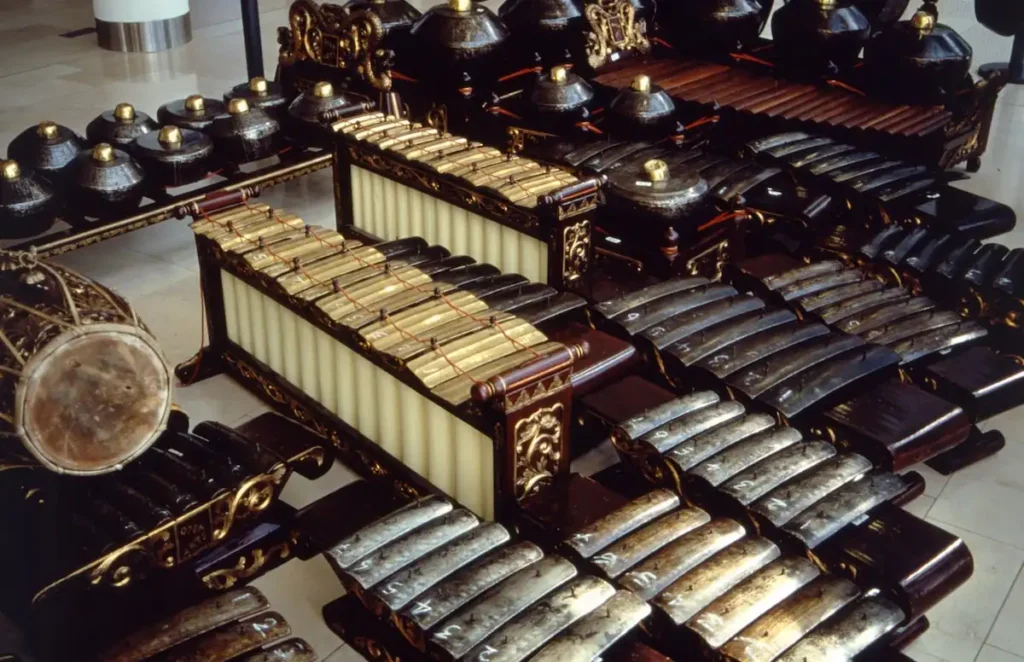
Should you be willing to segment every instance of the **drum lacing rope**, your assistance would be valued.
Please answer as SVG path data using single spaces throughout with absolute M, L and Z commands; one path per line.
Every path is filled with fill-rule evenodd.
M 467 317 L 484 327 L 490 326 L 497 329 L 513 346 L 527 351 L 539 358 L 541 354 L 532 348 L 512 337 L 502 328 L 497 320 L 483 319 L 477 317 L 453 303 L 446 294 L 434 288 L 428 290 L 421 286 L 410 283 L 389 268 L 388 263 L 380 264 L 372 263 L 357 256 L 345 244 L 344 239 L 340 245 L 322 237 L 310 225 L 305 225 L 307 236 L 311 236 L 324 247 L 339 249 L 359 264 L 388 274 L 408 290 L 436 295 L 462 317 Z M 458 376 L 465 376 L 475 384 L 481 383 L 460 367 L 430 338 L 423 338 L 401 327 L 388 317 L 387 323 L 397 331 L 401 337 L 423 344 L 427 344 L 450 365 Z M 220 222 L 211 218 L 206 212 L 202 211 L 204 219 L 229 230 L 245 242 L 267 252 L 272 258 L 290 267 L 294 266 L 293 261 L 278 255 L 267 245 L 258 239 L 254 240 L 246 237 L 230 224 Z M 322 286 L 330 286 L 332 290 L 339 292 L 358 309 L 371 313 L 376 313 L 373 309 L 357 300 L 334 280 L 325 282 L 313 276 L 300 264 L 297 269 L 313 283 Z M 278 216 L 277 210 L 270 209 L 272 218 L 281 224 L 291 226 Z M 253 211 L 262 211 L 245 202 L 246 207 Z

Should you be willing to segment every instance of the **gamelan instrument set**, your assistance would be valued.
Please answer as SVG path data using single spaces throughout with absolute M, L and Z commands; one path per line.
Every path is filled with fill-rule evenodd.
M 466 0 L 418 11 L 403 0 L 357 0 L 341 6 L 296 0 L 281 31 L 278 82 L 253 81 L 216 100 L 195 96 L 160 107 L 158 122 L 124 104 L 92 121 L 85 137 L 48 122 L 12 142 L 1 185 L 47 202 L 3 207 L 5 233 L 55 215 L 54 181 L 92 217 L 126 212 L 150 185 L 177 186 L 274 155 L 286 144 L 322 151 L 333 166 L 335 218 L 310 218 L 259 200 L 255 188 L 207 191 L 175 209 L 195 235 L 208 344 L 173 372 L 186 385 L 224 372 L 279 410 L 233 428 L 209 421 L 194 425 L 172 403 L 171 374 L 150 331 L 119 294 L 27 250 L 0 253 L 3 448 L 0 485 L 10 505 L 0 552 L 17 576 L 0 605 L 42 659 L 264 661 L 303 662 L 324 659 L 250 582 L 291 559 L 324 558 L 339 583 L 322 616 L 332 631 L 366 659 L 496 662 L 729 660 L 734 662 L 905 661 L 904 648 L 929 628 L 928 611 L 971 578 L 974 561 L 963 540 L 903 508 L 925 491 L 920 462 L 946 474 L 1000 451 L 1003 434 L 981 424 L 1024 403 L 1024 259 L 1020 250 L 990 240 L 1014 228 L 1013 209 L 952 185 L 978 168 L 1006 72 L 970 73 L 971 48 L 939 18 L 934 0 L 903 21 L 907 1 L 792 0 L 776 11 L 765 0 L 702 0 L 668 5 L 626 0 L 507 0 L 497 13 Z M 359 478 L 298 510 L 278 498 L 292 472 L 319 479 L 336 457 Z M 67 641 L 43 643 L 47 626 L 78 618 Z

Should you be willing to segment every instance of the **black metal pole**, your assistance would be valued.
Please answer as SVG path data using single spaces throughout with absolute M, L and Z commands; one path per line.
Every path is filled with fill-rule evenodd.
M 247 70 L 249 79 L 264 76 L 264 70 L 258 4 L 258 0 L 240 0 L 242 17 L 244 44 Z
M 1019 82 L 1024 80 L 1024 31 L 1016 35 L 1013 41 L 1009 64 L 1009 79 L 1013 82 Z

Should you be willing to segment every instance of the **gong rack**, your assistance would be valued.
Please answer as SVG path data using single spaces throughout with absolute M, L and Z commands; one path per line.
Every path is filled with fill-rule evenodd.
M 235 171 L 212 176 L 197 188 L 193 184 L 187 191 L 172 193 L 163 188 L 156 192 L 150 191 L 138 209 L 129 216 L 89 222 L 58 218 L 68 224 L 68 229 L 51 231 L 4 248 L 14 251 L 35 251 L 40 257 L 51 257 L 72 251 L 174 218 L 184 218 L 181 210 L 208 197 L 241 191 L 246 198 L 258 196 L 261 191 L 331 166 L 334 155 L 328 151 L 293 146 L 282 149 L 278 154 L 279 162 L 267 165 L 250 172 Z
M 325 475 L 333 461 L 320 437 L 311 431 L 275 414 L 266 413 L 243 424 L 235 430 L 252 444 L 277 460 L 260 472 L 253 472 L 236 484 L 176 516 L 69 572 L 56 571 L 48 584 L 39 588 L 29 587 L 31 609 L 36 610 L 58 602 L 57 596 L 82 595 L 94 588 L 122 593 L 137 586 L 152 572 L 175 571 L 194 564 L 204 569 L 201 581 L 207 589 L 222 590 L 276 566 L 268 565 L 267 552 L 246 549 L 245 532 L 277 508 L 288 509 L 277 501 L 282 490 L 294 471 L 311 480 Z M 105 477 L 85 479 L 54 475 L 24 458 L 10 453 L 0 456 L 0 486 L 21 497 L 27 508 L 43 503 L 49 494 L 43 481 L 50 479 L 49 485 L 89 485 Z M 204 564 L 204 554 L 230 540 L 233 553 Z M 18 556 L 26 563 L 39 567 L 41 551 L 19 551 Z M 36 568 L 7 567 L 7 583 L 17 575 L 31 576 Z M 277 561 L 290 558 L 290 550 L 279 550 Z

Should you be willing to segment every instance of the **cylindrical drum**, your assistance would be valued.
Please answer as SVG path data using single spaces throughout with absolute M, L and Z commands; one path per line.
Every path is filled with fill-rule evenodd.
M 129 304 L 114 292 L 85 277 L 60 266 L 37 260 L 29 253 L 0 252 L 0 422 L 43 466 L 60 473 L 90 475 L 115 471 L 147 449 L 165 429 L 171 409 L 172 373 L 156 342 Z

